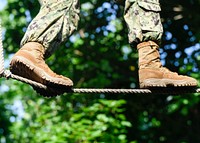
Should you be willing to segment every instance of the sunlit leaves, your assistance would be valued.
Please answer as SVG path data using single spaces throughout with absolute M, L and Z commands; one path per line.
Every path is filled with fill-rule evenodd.
M 92 95 L 78 94 L 66 94 L 60 97 L 49 99 L 44 98 L 36 94 L 30 86 L 21 83 L 17 81 L 1 79 L 0 112 L 0 135 L 1 141 L 22 142 L 84 142 L 127 142 L 136 143 L 147 142 L 151 143 L 164 142 L 199 142 L 199 94 L 191 94 L 178 96 L 168 95 L 127 95 L 99 94 Z M 138 87 L 138 66 L 137 62 L 138 56 L 136 48 L 129 46 L 127 35 L 128 31 L 125 23 L 123 19 L 123 7 L 113 3 L 113 1 L 89 0 L 81 0 L 81 11 L 80 15 L 81 19 L 78 29 L 47 61 L 51 68 L 58 73 L 67 76 L 73 80 L 75 87 L 120 88 L 133 88 Z M 160 49 L 162 62 L 173 71 L 177 71 L 182 74 L 188 74 L 200 80 L 199 70 L 200 60 L 199 53 L 200 49 L 198 44 L 200 35 L 199 23 L 199 0 L 187 0 L 183 1 L 173 0 L 161 0 L 161 5 L 163 10 L 161 14 L 164 28 L 165 31 Z M 28 24 L 39 10 L 39 3 L 35 0 L 21 1 L 23 0 L 7 0 L 8 4 L 0 13 L 3 26 L 4 35 L 4 48 L 6 57 L 18 50 L 22 38 Z M 23 108 L 23 118 L 19 120 L 17 112 L 13 112 L 12 108 L 16 101 L 21 101 Z

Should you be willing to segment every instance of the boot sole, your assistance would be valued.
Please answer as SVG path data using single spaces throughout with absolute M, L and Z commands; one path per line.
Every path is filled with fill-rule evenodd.
M 197 85 L 197 83 L 196 82 L 181 80 L 165 79 L 160 79 L 150 78 L 152 79 L 147 79 L 140 83 L 140 88 L 144 88 L 157 87 L 196 87 Z
M 73 85 L 74 84 L 69 81 L 69 84 L 63 84 L 62 80 L 54 77 L 49 76 L 44 70 L 36 66 L 30 61 L 23 57 L 19 56 L 15 56 L 12 60 L 10 66 L 11 67 L 10 69 L 12 73 L 32 80 L 43 84 L 51 87 L 60 88 L 62 89 L 66 87 L 72 87 Z

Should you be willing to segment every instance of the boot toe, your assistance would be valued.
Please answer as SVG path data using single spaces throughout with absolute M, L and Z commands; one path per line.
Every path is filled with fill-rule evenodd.
M 196 87 L 198 84 L 197 80 L 191 77 L 187 76 L 179 75 L 176 73 L 172 72 L 168 70 L 148 69 L 142 69 L 144 70 L 139 70 L 139 74 L 140 86 L 141 88 L 158 87 Z
M 10 71 L 14 74 L 40 83 L 46 85 L 61 89 L 66 87 L 66 88 L 74 86 L 72 80 L 68 78 L 61 75 L 59 75 L 53 72 L 45 63 L 46 62 L 42 62 L 43 64 L 42 66 L 40 61 L 35 63 L 24 56 L 19 54 L 16 54 L 12 59 L 10 65 Z M 41 64 L 38 64 L 39 63 Z

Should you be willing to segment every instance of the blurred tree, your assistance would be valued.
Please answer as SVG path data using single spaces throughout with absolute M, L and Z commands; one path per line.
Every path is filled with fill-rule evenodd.
M 199 94 L 190 94 L 181 96 L 163 95 L 142 95 L 138 96 L 126 95 L 95 94 L 91 95 L 77 94 L 66 94 L 60 97 L 49 99 L 37 96 L 30 86 L 11 80 L 5 82 L 5 79 L 1 79 L 1 87 L 0 104 L 1 113 L 0 116 L 0 137 L 1 141 L 12 142 L 50 142 L 128 142 L 137 143 L 146 142 L 150 143 L 161 142 L 176 142 L 187 143 L 200 141 L 199 112 Z M 51 68 L 58 73 L 68 76 L 73 79 L 76 87 L 88 87 L 133 88 L 138 87 L 137 60 L 137 51 L 129 46 L 127 38 L 127 30 L 126 25 L 123 19 L 123 6 L 120 6 L 111 1 L 85 0 L 81 0 L 81 18 L 78 31 L 73 34 L 66 43 L 64 43 L 56 53 L 50 57 L 47 61 Z M 200 0 L 161 0 L 162 11 L 161 15 L 164 28 L 163 42 L 160 49 L 162 62 L 173 71 L 177 71 L 182 74 L 188 74 L 200 80 L 199 70 L 200 54 L 199 56 L 200 47 L 199 43 L 200 35 L 200 29 L 198 25 L 200 22 L 199 10 Z M 4 27 L 4 40 L 5 54 L 7 60 L 19 49 L 19 44 L 28 24 L 40 9 L 37 0 L 24 1 L 20 0 L 7 0 L 7 6 L 0 12 L 0 16 Z M 16 103 L 22 103 L 22 107 L 15 109 Z

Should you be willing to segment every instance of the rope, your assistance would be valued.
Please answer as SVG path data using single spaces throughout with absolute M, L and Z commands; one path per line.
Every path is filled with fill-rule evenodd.
M 76 88 L 72 89 L 72 92 L 75 93 L 107 93 L 118 94 L 122 93 L 120 94 L 147 94 L 152 93 L 151 90 L 147 89 L 103 89 L 87 88 Z
M 143 89 L 103 89 L 87 88 L 76 88 L 72 89 L 72 92 L 75 93 L 102 93 L 119 94 L 171 94 L 173 95 L 178 94 L 195 93 L 200 93 L 200 89 L 196 88 L 186 87 L 165 87 L 163 88 L 159 88 Z
M 2 33 L 1 20 L 0 21 L 0 75 L 1 77 L 4 71 L 4 62 L 3 49 L 2 37 Z
M 200 88 L 182 87 L 167 87 L 169 88 L 163 87 L 165 88 L 160 88 L 142 89 L 107 89 L 89 88 L 73 88 L 68 92 L 71 93 L 86 93 L 90 94 L 92 93 L 111 94 L 177 94 L 194 93 L 200 93 Z M 5 70 L 3 76 L 4 77 L 8 78 L 7 79 L 11 78 L 28 84 L 34 87 L 41 88 L 39 89 L 45 90 L 49 88 L 47 86 L 37 82 L 21 77 L 17 75 L 12 74 L 9 70 Z
M 143 89 L 107 89 L 89 88 L 72 88 L 72 90 L 68 92 L 71 93 L 86 93 L 90 94 L 92 93 L 111 94 L 177 94 L 194 93 L 200 93 L 200 88 L 198 89 L 199 88 L 181 87 L 174 87 L 169 88 L 163 87 L 165 88 L 161 88 Z M 48 88 L 47 86 L 37 82 L 21 77 L 17 75 L 12 74 L 9 70 L 5 70 L 3 76 L 4 77 L 8 78 L 7 79 L 11 78 L 28 84 L 32 86 L 37 87 L 43 90 L 49 89 Z
M 200 93 L 200 88 L 195 88 L 191 89 L 190 87 L 173 87 L 169 88 L 161 88 L 143 89 L 104 89 L 86 88 L 73 88 L 68 92 L 75 93 L 104 93 L 121 94 L 160 94 L 171 94 L 190 93 Z M 12 74 L 9 70 L 5 70 L 4 67 L 4 59 L 3 52 L 2 33 L 1 20 L 0 22 L 0 77 L 4 77 L 8 79 L 11 78 L 28 84 L 34 87 L 38 88 L 44 92 L 49 89 L 47 86 L 37 82 L 21 77 L 17 75 Z
M 167 87 L 169 88 L 163 87 L 165 88 L 160 88 L 142 89 L 107 89 L 89 88 L 71 88 L 73 89 L 68 92 L 71 93 L 86 93 L 90 94 L 94 93 L 103 94 L 177 94 L 194 93 L 200 93 L 200 88 L 182 87 Z M 9 70 L 5 70 L 3 76 L 4 77 L 8 78 L 7 79 L 11 78 L 28 84 L 34 87 L 37 87 L 43 90 L 49 89 L 48 88 L 47 86 L 42 84 L 25 78 L 12 74 Z
M 33 81 L 29 79 L 25 78 L 22 77 L 11 73 L 9 70 L 5 70 L 4 73 L 4 75 L 2 75 L 8 79 L 11 78 L 25 83 L 30 85 L 36 87 L 46 90 L 47 88 L 48 87 L 40 83 Z

